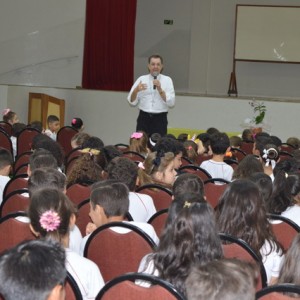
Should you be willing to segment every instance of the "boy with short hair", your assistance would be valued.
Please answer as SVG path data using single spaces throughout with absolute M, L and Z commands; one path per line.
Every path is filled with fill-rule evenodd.
M 149 195 L 134 192 L 138 175 L 138 166 L 134 162 L 129 159 L 125 157 L 115 157 L 109 164 L 107 168 L 108 175 L 108 179 L 118 180 L 126 185 L 129 189 L 129 212 L 132 217 L 134 221 L 143 222 L 147 222 L 152 215 L 156 213 L 156 209 L 153 202 L 153 200 Z
M 60 300 L 65 299 L 64 283 L 67 276 L 67 272 L 65 266 L 65 250 L 59 244 L 49 241 L 33 240 L 24 242 L 5 252 L 0 257 L 0 294 L 7 300 Z
M 83 253 L 85 245 L 91 233 L 97 228 L 105 224 L 112 222 L 126 222 L 125 218 L 129 208 L 129 191 L 127 187 L 124 183 L 118 182 L 114 180 L 108 180 L 99 182 L 93 185 L 91 194 L 90 199 L 90 211 L 89 215 L 93 223 L 88 223 L 86 230 L 87 236 L 84 237 L 81 244 L 81 253 Z M 153 228 L 150 224 L 146 223 L 132 221 L 128 221 L 128 223 L 140 228 L 141 229 L 152 238 L 155 243 L 158 244 L 159 240 Z M 119 229 L 115 228 L 114 230 L 116 231 Z
M 9 175 L 11 171 L 13 164 L 13 159 L 11 154 L 8 150 L 4 148 L 0 148 L 0 204 L 2 203 L 3 197 L 3 192 L 6 185 L 10 179 Z
M 201 163 L 200 167 L 204 169 L 214 178 L 221 178 L 226 180 L 231 181 L 233 173 L 233 168 L 227 164 L 223 161 L 225 156 L 226 152 L 230 150 L 230 142 L 228 137 L 226 133 L 217 132 L 211 136 L 209 149 L 210 148 L 213 154 L 212 159 L 204 161 Z
M 56 141 L 57 135 L 57 133 L 60 128 L 60 121 L 58 117 L 54 115 L 49 115 L 47 119 L 48 128 L 49 129 L 45 130 L 45 134 L 49 136 L 49 137 L 55 141 Z

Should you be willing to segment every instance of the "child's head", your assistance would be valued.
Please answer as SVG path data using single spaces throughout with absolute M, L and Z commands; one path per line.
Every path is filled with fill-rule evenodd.
M 262 160 L 264 166 L 267 167 L 269 166 L 273 168 L 271 169 L 274 169 L 276 165 L 276 163 L 279 159 L 280 158 L 279 153 L 279 149 L 273 144 L 266 144 L 265 146 L 259 149 L 260 151 L 260 156 Z
M 268 204 L 272 193 L 273 188 L 273 184 L 270 176 L 261 171 L 261 172 L 254 173 L 249 176 L 249 180 L 250 180 L 255 183 L 258 187 L 262 197 L 262 199 L 266 209 L 267 209 Z
M 204 195 L 204 185 L 200 177 L 194 174 L 188 173 L 183 173 L 178 176 L 173 185 L 173 194 L 175 199 L 179 197 L 181 195 L 183 195 L 187 193 L 193 193 L 198 195 L 201 197 L 205 196 Z
M 242 139 L 238 136 L 232 136 L 229 138 L 230 144 L 230 146 L 234 148 L 240 148 L 242 144 Z
M 191 160 L 191 161 L 195 163 L 198 156 L 198 147 L 196 143 L 194 141 L 190 140 L 186 140 L 183 144 L 184 148 L 184 156 Z
M 12 125 L 19 122 L 19 119 L 16 113 L 12 111 L 8 108 L 2 111 L 3 117 L 3 121 L 4 121 Z
M 52 168 L 57 169 L 58 167 L 57 162 L 53 155 L 48 151 L 44 149 L 40 148 L 42 149 L 37 149 L 30 155 L 29 159 L 28 172 L 28 176 L 31 176 L 31 174 L 35 169 L 42 168 Z
M 226 133 L 217 132 L 217 133 L 212 134 L 210 138 L 210 146 L 212 151 L 214 155 L 225 155 L 226 152 L 230 146 L 230 142 L 228 137 Z
M 134 132 L 133 134 L 132 132 L 129 142 L 129 149 L 130 151 L 134 151 L 145 155 L 146 154 L 148 153 L 148 138 L 145 132 Z
M 296 149 L 299 149 L 300 147 L 300 140 L 296 137 L 289 137 L 286 142 L 288 144 L 292 146 Z
M 30 197 L 37 190 L 48 187 L 49 188 L 55 188 L 63 192 L 65 192 L 66 184 L 66 176 L 61 172 L 56 169 L 52 168 L 39 168 L 41 169 L 36 169 L 32 172 L 30 177 L 28 181 L 28 187 Z
M 38 149 L 45 149 L 49 151 L 55 158 L 57 162 L 58 167 L 62 167 L 62 166 L 64 162 L 64 154 L 61 145 L 57 142 L 53 140 L 49 137 L 46 135 L 42 134 L 38 134 L 33 138 L 32 143 L 32 148 L 33 150 Z
M 225 232 L 234 236 L 245 240 L 253 249 L 259 257 L 261 257 L 260 250 L 266 239 L 273 241 L 275 246 L 275 239 L 271 229 L 271 226 L 266 216 L 266 210 L 259 190 L 256 184 L 246 179 L 239 179 L 230 183 L 221 197 L 217 206 L 216 215 L 218 222 L 220 232 Z
M 260 161 L 256 156 L 252 155 L 248 155 L 244 157 L 242 161 L 240 161 L 237 167 L 234 171 L 233 175 L 233 179 L 248 179 L 251 174 L 259 172 L 263 172 L 263 167 Z
M 119 217 L 120 220 L 124 219 L 128 211 L 129 207 L 129 191 L 126 185 L 123 183 L 112 180 L 108 180 L 97 183 L 93 185 L 91 194 L 90 199 L 90 216 L 94 224 L 98 227 L 105 224 L 109 222 L 111 218 Z
M 27 127 L 36 129 L 40 132 L 44 131 L 43 130 L 43 126 L 41 121 L 34 121 L 30 123 L 30 125 L 29 123 Z
M 204 153 L 209 154 L 211 153 L 208 153 L 212 151 L 209 150 L 210 140 L 211 136 L 207 133 L 202 133 L 198 135 L 197 138 L 198 139 L 202 142 L 203 146 L 205 149 Z
M 253 135 L 250 129 L 244 129 L 242 133 L 242 140 L 245 141 L 253 141 Z
M 18 137 L 19 133 L 28 126 L 24 125 L 26 124 L 20 123 L 14 123 L 12 126 L 12 136 L 17 137 Z
M 136 182 L 138 174 L 138 168 L 136 164 L 132 161 L 129 159 L 125 157 L 115 157 L 109 164 L 107 168 L 108 175 L 108 179 L 111 179 L 119 181 L 123 183 L 128 187 L 130 191 L 134 191 L 136 186 Z
M 77 118 L 73 118 L 71 122 L 71 126 L 75 129 L 79 131 L 82 131 L 84 128 L 83 122 L 81 118 L 75 117 Z
M 93 136 L 91 137 L 82 144 L 82 148 L 88 148 L 100 150 L 104 147 L 104 143 L 103 142 L 100 138 Z
M 65 251 L 59 244 L 49 241 L 33 240 L 24 242 L 5 252 L 0 256 L 0 292 L 6 300 L 14 300 L 18 299 L 27 300 L 60 300 L 65 299 L 64 284 L 67 274 L 65 263 L 66 256 Z
M 71 142 L 72 149 L 79 148 L 77 147 L 82 147 L 82 146 L 90 137 L 90 135 L 86 133 L 82 132 L 79 132 L 77 133 L 72 137 Z
M 63 192 L 57 189 L 45 188 L 36 191 L 33 193 L 28 210 L 28 216 L 30 219 L 31 228 L 36 235 L 43 238 L 50 239 L 61 242 L 63 238 L 68 237 L 70 228 L 74 225 L 75 219 L 75 215 L 76 211 L 74 205 Z
M 0 147 L 0 175 L 7 176 L 10 174 L 11 169 L 13 165 L 13 158 L 11 154 L 7 149 L 3 148 Z
M 218 128 L 211 127 L 207 129 L 206 132 L 206 133 L 210 135 L 221 132 L 217 129 Z
M 180 167 L 182 163 L 181 159 L 183 155 L 184 149 L 184 145 L 175 139 L 164 137 L 159 140 L 159 141 L 155 146 L 155 151 L 159 153 L 164 152 L 162 153 L 172 152 L 174 155 L 174 167 L 176 170 Z
M 191 269 L 195 265 L 203 265 L 212 260 L 219 259 L 223 257 L 223 252 L 215 220 L 213 208 L 206 201 L 198 202 L 190 202 L 188 200 L 181 204 L 181 209 L 176 217 L 172 220 L 168 217 L 167 223 L 160 240 L 158 247 L 153 256 L 154 266 L 158 271 L 160 277 L 170 282 L 185 295 L 185 281 Z M 171 206 L 177 205 L 174 200 Z
M 84 148 L 82 153 L 80 157 L 76 159 L 76 160 L 70 171 L 68 169 L 67 180 L 67 186 L 77 183 L 86 184 L 91 184 L 98 181 L 102 180 L 102 173 L 103 169 L 99 165 L 97 162 L 97 156 L 100 155 L 100 151 L 95 149 Z
M 293 198 L 291 192 L 292 185 L 296 182 L 292 181 L 292 177 L 283 171 L 278 171 L 276 174 L 273 184 L 273 189 L 272 194 L 268 202 L 267 209 L 269 213 L 280 214 L 285 211 L 288 207 L 293 205 Z M 289 176 L 290 178 L 290 185 L 289 182 Z
M 139 170 L 139 175 L 140 185 L 156 182 L 165 185 L 173 185 L 175 180 L 176 172 L 174 166 L 174 154 L 171 152 L 164 153 L 162 152 L 151 152 L 147 157 L 142 166 Z
M 286 254 L 285 255 L 285 259 L 283 263 L 280 271 L 278 280 L 278 284 L 293 284 L 300 285 L 300 271 L 299 267 L 300 267 L 299 263 L 300 257 L 300 234 L 298 234 L 294 239 Z
M 158 133 L 154 133 L 149 137 L 148 142 L 148 148 L 152 151 L 154 151 L 154 148 L 157 142 L 162 138 L 160 134 Z
M 58 131 L 60 127 L 60 121 L 58 117 L 54 115 L 49 115 L 47 118 L 47 122 L 49 130 L 52 132 L 58 132 Z
M 238 300 L 242 299 L 247 300 L 255 300 L 255 289 L 257 280 L 259 273 L 257 266 L 252 263 L 247 262 L 235 259 L 223 259 L 221 260 L 214 260 L 201 267 L 197 266 L 193 268 L 186 281 L 187 298 L 190 300 Z

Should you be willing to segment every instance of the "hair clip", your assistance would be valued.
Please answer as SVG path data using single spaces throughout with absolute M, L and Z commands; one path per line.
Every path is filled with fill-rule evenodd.
M 134 132 L 133 134 L 132 132 L 131 138 L 137 139 L 141 139 L 139 138 L 143 137 L 143 133 L 141 132 Z
M 285 178 L 288 178 L 289 177 L 288 173 L 285 172 Z
M 138 168 L 145 170 L 144 163 L 143 162 L 139 162 L 138 164 Z
M 7 115 L 10 111 L 11 113 L 11 109 L 7 108 L 3 110 L 2 113 L 3 116 Z
M 72 120 L 72 124 L 75 125 L 77 121 L 74 117 Z
M 185 201 L 183 208 L 189 208 L 191 206 L 191 202 Z
M 87 154 L 86 153 L 90 154 L 90 156 L 96 155 L 96 156 L 100 154 L 100 150 L 89 148 L 85 148 L 81 150 L 81 153 Z
M 194 148 L 192 146 L 188 146 L 187 149 L 188 150 L 192 150 Z
M 48 210 L 41 215 L 39 222 L 42 228 L 46 230 L 48 232 L 57 230 L 61 222 L 61 220 L 57 212 L 50 210 Z

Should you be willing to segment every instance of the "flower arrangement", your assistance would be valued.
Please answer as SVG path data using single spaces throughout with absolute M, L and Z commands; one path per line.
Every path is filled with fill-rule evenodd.
M 264 103 L 265 102 L 259 102 L 254 100 L 248 103 L 250 104 L 250 105 L 253 109 L 255 115 L 254 116 L 252 120 L 252 122 L 256 124 L 257 125 L 262 123 L 264 119 L 267 109 Z
M 255 100 L 253 100 L 248 103 L 252 107 L 254 114 L 255 115 L 251 118 L 246 118 L 242 124 L 240 125 L 245 128 L 249 128 L 253 131 L 257 131 L 259 132 L 263 130 L 265 131 L 269 131 L 270 130 L 270 126 L 266 121 L 265 123 L 265 118 L 267 110 L 267 108 L 264 102 L 260 102 Z

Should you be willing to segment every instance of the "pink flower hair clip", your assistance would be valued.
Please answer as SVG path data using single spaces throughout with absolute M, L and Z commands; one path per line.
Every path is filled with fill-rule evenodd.
M 61 222 L 61 220 L 57 212 L 50 210 L 48 210 L 42 214 L 39 221 L 42 228 L 46 230 L 48 232 L 57 230 Z
M 139 162 L 138 164 L 138 168 L 145 170 L 145 168 L 143 162 Z
M 134 132 L 133 134 L 132 132 L 131 138 L 137 139 L 141 139 L 139 138 L 143 137 L 143 133 L 141 132 Z
M 2 113 L 3 116 L 7 115 L 11 110 L 12 109 L 7 108 L 3 110 Z
M 74 118 L 72 120 L 72 124 L 75 125 L 77 120 Z

